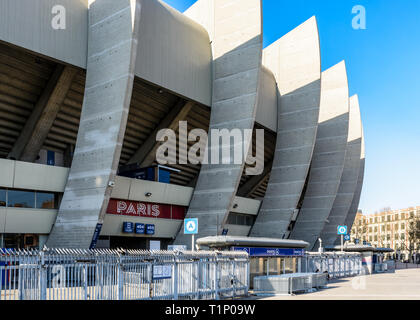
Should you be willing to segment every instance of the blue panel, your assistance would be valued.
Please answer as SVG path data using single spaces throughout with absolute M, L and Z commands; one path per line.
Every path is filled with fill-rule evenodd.
M 153 167 L 148 167 L 146 173 L 147 171 L 146 176 L 146 180 L 153 181 L 155 181 L 155 168 Z
M 134 231 L 134 224 L 131 222 L 124 222 L 123 225 L 123 232 L 126 233 L 133 233 Z
M 145 234 L 145 224 L 140 223 L 136 223 L 135 226 L 135 233 L 138 234 Z
M 233 252 L 234 251 L 246 251 L 250 256 L 259 257 L 280 257 L 303 256 L 305 251 L 303 250 L 305 249 L 282 248 L 271 248 L 249 247 L 232 247 Z
M 149 235 L 154 235 L 155 233 L 155 225 L 153 224 L 146 224 L 146 234 Z
M 159 169 L 159 182 L 164 183 L 170 183 L 170 172 L 162 169 Z
M 55 164 L 55 152 L 51 151 L 47 151 L 47 165 L 49 165 L 54 166 Z

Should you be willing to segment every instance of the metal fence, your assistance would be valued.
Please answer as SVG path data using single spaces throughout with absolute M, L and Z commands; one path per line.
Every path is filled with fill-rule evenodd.
M 357 253 L 331 253 L 327 252 L 325 253 L 307 253 L 302 259 L 302 268 L 303 272 L 307 272 L 314 273 L 318 272 L 322 273 L 327 272 L 330 279 L 337 278 L 354 276 L 362 274 L 362 256 Z
M 230 298 L 247 295 L 249 287 L 249 258 L 245 252 L 183 252 L 128 250 L 105 250 L 51 249 L 41 251 L 5 251 L 0 250 L 0 300 L 128 300 L 141 299 L 145 300 L 168 299 L 211 299 Z

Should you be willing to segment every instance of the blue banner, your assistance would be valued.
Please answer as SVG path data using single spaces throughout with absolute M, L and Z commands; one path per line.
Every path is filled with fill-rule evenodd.
M 304 249 L 282 248 L 271 248 L 249 247 L 232 247 L 233 252 L 234 251 L 245 251 L 250 255 L 248 256 L 259 257 L 299 257 L 304 255 Z
M 98 223 L 96 226 L 93 237 L 91 242 L 90 249 L 95 249 L 97 242 L 98 238 L 99 240 L 100 231 L 101 233 L 102 224 Z

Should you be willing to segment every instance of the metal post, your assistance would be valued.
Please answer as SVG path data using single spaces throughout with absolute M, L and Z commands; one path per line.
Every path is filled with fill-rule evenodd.
M 41 264 L 39 267 L 39 280 L 40 296 L 40 300 L 46 300 L 46 296 L 47 278 L 47 266 L 45 265 L 45 261 L 44 252 L 40 252 L 40 260 Z
M 219 289 L 219 266 L 217 256 L 215 258 L 215 280 L 214 278 L 215 284 L 215 300 L 220 300 Z
M 194 234 L 192 234 L 192 251 L 196 251 L 195 250 L 194 246 L 195 248 L 194 244 L 195 244 L 194 238 Z
M 124 299 L 123 292 L 124 283 L 123 270 L 121 258 L 121 256 L 118 257 L 117 274 L 117 282 L 118 294 L 118 298 L 119 300 L 123 300 Z
M 341 252 L 344 252 L 344 236 L 345 235 L 341 234 Z
M 174 300 L 178 300 L 178 264 L 176 258 L 175 259 L 174 264 L 173 281 L 173 296 Z

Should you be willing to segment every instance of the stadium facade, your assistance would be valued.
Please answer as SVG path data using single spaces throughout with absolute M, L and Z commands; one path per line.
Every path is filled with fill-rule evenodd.
M 358 96 L 349 97 L 346 67 L 344 61 L 321 73 L 321 56 L 317 22 L 314 16 L 266 48 L 263 48 L 262 2 L 258 0 L 199 0 L 183 14 L 157 0 L 45 0 L 39 1 L 3 0 L 0 7 L 0 247 L 95 247 L 164 248 L 171 243 L 191 246 L 190 237 L 183 235 L 182 224 L 184 217 L 200 219 L 198 237 L 225 235 L 305 240 L 312 250 L 319 245 L 319 238 L 332 246 L 337 240 L 336 227 L 341 224 L 351 225 L 357 212 L 363 181 L 365 152 Z M 245 136 L 246 155 L 255 155 L 265 164 L 261 173 L 248 175 L 252 167 L 245 156 L 242 161 L 219 164 L 182 162 L 163 166 L 155 159 L 161 143 L 156 139 L 161 129 L 172 129 L 180 142 L 185 133 L 181 125 L 185 120 L 187 133 L 199 128 L 205 132 L 224 129 L 255 132 L 253 136 Z M 187 141 L 183 147 L 177 142 L 180 159 L 197 141 Z M 256 141 L 257 132 L 263 132 L 263 149 Z M 205 149 L 207 155 L 215 152 L 209 145 Z

